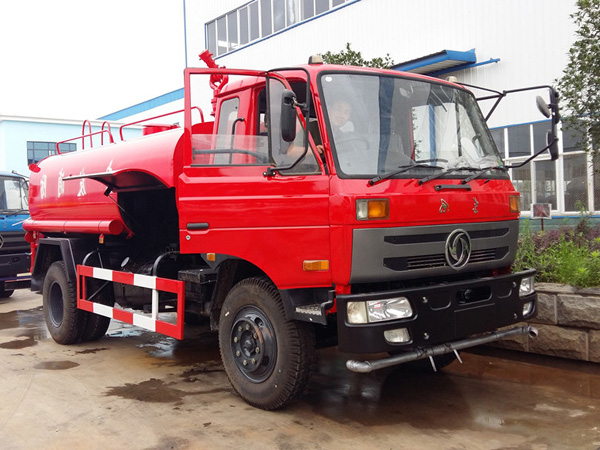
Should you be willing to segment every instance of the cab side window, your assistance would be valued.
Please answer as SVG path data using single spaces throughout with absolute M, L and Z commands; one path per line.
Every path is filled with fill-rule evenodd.
M 283 83 L 276 79 L 269 79 L 269 102 L 267 114 L 266 114 L 270 136 L 272 157 L 276 164 L 280 166 L 289 165 L 298 159 L 304 151 L 305 145 L 305 130 L 299 116 L 296 117 L 296 139 L 292 142 L 287 142 L 282 139 L 281 132 L 281 104 L 283 91 L 285 87 Z M 304 173 L 310 174 L 315 173 L 320 173 L 320 168 L 315 155 L 315 151 L 310 144 L 306 155 L 292 169 L 281 171 L 281 175 Z
M 234 97 L 221 101 L 218 109 L 217 130 L 217 135 L 192 135 L 193 151 L 193 158 L 192 165 L 198 166 L 211 165 L 268 165 L 268 149 L 266 143 L 266 136 L 253 135 L 247 124 L 247 119 L 240 111 L 241 103 L 240 98 Z

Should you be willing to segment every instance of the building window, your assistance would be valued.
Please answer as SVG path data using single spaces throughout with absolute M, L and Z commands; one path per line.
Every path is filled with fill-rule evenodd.
M 556 165 L 554 161 L 540 161 L 538 160 L 534 162 L 535 174 L 535 197 L 536 203 L 540 203 L 551 204 L 551 210 L 557 210 Z
M 36 163 L 51 155 L 57 154 L 56 147 L 56 142 L 49 142 L 27 141 L 27 154 L 28 164 Z M 75 143 L 59 143 L 59 149 L 61 153 L 65 153 L 75 151 L 77 148 Z
M 530 130 L 530 124 L 522 125 L 512 126 L 508 128 L 508 137 L 509 157 L 518 157 L 531 155 Z
M 300 22 L 342 6 L 354 0 L 253 0 L 236 9 L 229 12 L 205 24 L 206 46 L 213 55 L 220 56 L 258 39 L 266 37 L 292 26 Z
M 547 153 L 542 153 L 539 158 L 520 168 L 511 169 L 510 175 L 515 189 L 521 193 L 521 209 L 526 217 L 530 214 L 532 203 L 549 203 L 554 213 L 572 215 L 583 210 L 593 213 L 600 211 L 600 159 L 594 161 L 582 146 L 585 142 L 579 129 L 570 129 L 564 125 L 559 139 L 559 146 L 562 150 L 557 161 L 550 161 Z M 505 146 L 508 156 L 506 164 L 515 165 L 547 146 L 547 134 L 551 126 L 550 120 L 533 123 L 492 129 L 492 135 L 502 156 Z
M 581 207 L 588 209 L 588 167 L 586 154 L 568 154 L 563 157 L 564 171 L 564 183 L 565 181 L 564 195 L 565 211 L 579 211 Z

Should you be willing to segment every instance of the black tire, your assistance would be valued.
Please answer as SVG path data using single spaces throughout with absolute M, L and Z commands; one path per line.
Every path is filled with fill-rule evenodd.
M 226 297 L 220 316 L 219 331 L 219 341 L 221 356 L 226 372 L 234 389 L 248 404 L 266 410 L 274 410 L 284 406 L 301 396 L 309 382 L 315 366 L 316 348 L 314 330 L 308 323 L 287 320 L 279 292 L 269 281 L 261 278 L 248 278 L 235 285 Z
M 7 298 L 11 296 L 13 294 L 14 290 L 6 290 L 5 287 L 5 282 L 0 282 L 0 298 Z
M 111 318 L 93 313 L 89 312 L 84 312 L 87 317 L 85 326 L 82 332 L 81 341 L 95 341 L 105 336 L 106 333 L 110 325 Z M 114 306 L 114 294 L 112 290 L 112 283 L 106 284 L 106 282 L 101 280 L 89 279 L 86 292 L 90 294 L 101 288 L 93 301 L 108 306 Z
M 67 345 L 73 344 L 79 341 L 84 327 L 86 323 L 86 318 L 85 311 L 77 309 L 76 292 L 74 283 L 68 281 L 65 265 L 62 261 L 57 261 L 51 265 L 46 274 L 43 287 L 43 307 L 45 320 L 50 334 L 55 341 L 60 344 Z

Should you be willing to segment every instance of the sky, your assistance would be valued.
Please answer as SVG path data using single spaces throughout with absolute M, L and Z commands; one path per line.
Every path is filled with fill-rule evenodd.
M 183 87 L 183 71 L 185 67 L 183 0 L 0 0 L 0 115 L 11 115 L 82 120 L 94 119 Z

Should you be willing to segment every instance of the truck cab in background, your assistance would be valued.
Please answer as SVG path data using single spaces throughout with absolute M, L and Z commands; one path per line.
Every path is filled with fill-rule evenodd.
M 28 182 L 26 178 L 14 173 L 0 172 L 0 298 L 9 297 L 15 289 L 29 287 L 29 273 L 31 264 L 30 245 L 25 239 L 25 232 L 23 228 L 24 221 L 29 218 L 28 201 Z

